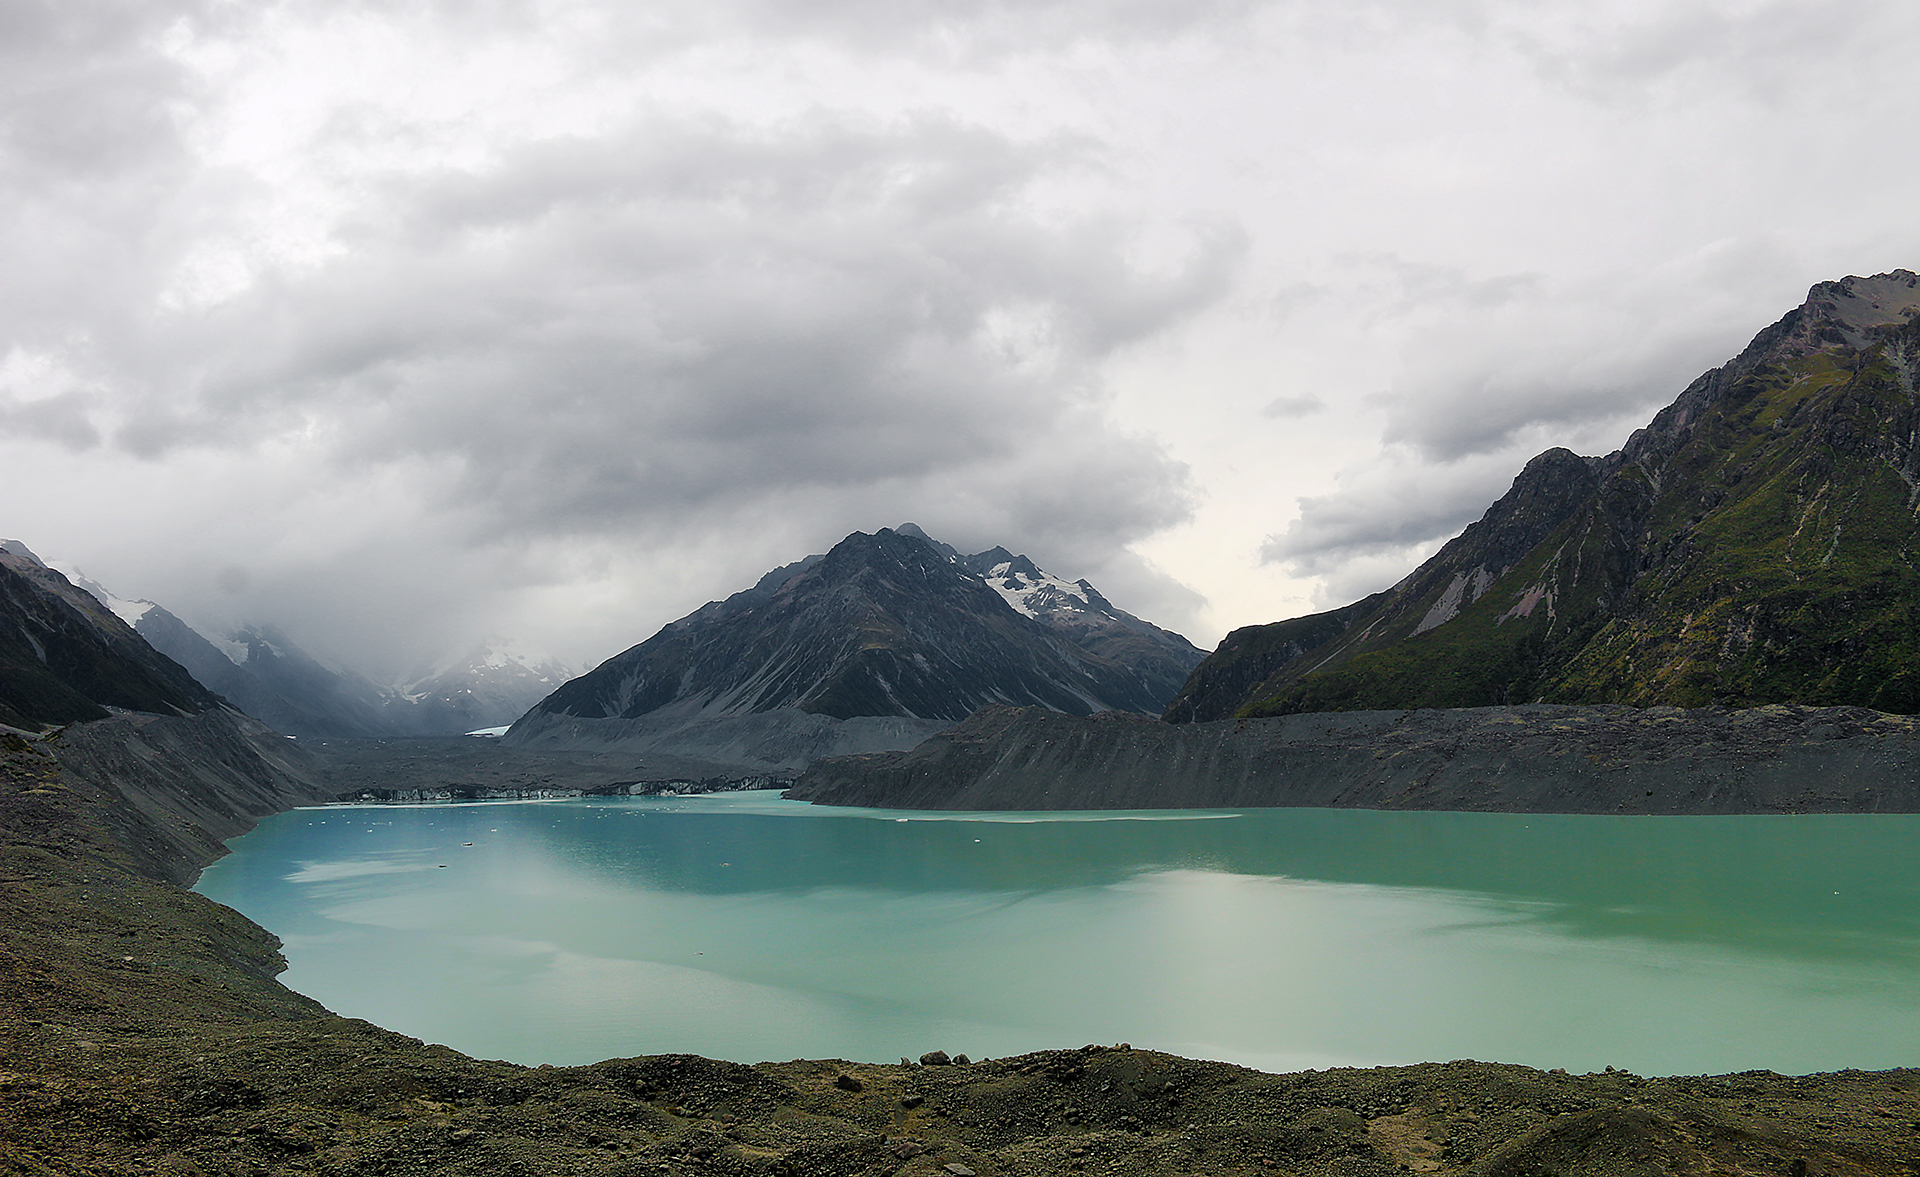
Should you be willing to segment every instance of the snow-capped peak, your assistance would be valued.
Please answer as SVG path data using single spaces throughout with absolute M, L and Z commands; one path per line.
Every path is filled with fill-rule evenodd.
M 459 654 L 417 669 L 405 679 L 392 685 L 395 690 L 410 698 L 422 698 L 445 689 L 451 679 L 513 680 L 548 684 L 548 690 L 573 677 L 571 671 L 549 655 L 517 641 L 493 635 L 482 643 Z
M 1038 569 L 1032 562 L 1022 557 L 1001 561 L 991 566 L 982 575 L 989 586 L 993 588 L 1017 611 L 1029 617 L 1035 617 L 1064 608 L 1080 611 L 1089 607 L 1090 602 L 1085 590 L 1080 584 L 1067 581 Z

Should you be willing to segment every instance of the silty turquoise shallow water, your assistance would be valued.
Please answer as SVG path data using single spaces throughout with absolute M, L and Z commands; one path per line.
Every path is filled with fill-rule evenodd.
M 1920 816 L 1622 817 L 1303 810 L 946 814 L 824 808 L 743 793 L 687 798 L 301 810 L 271 818 L 204 874 L 198 889 L 282 935 L 292 965 L 283 980 L 336 1010 L 480 1056 L 556 1064 L 676 1050 L 744 1061 L 811 1056 L 888 1061 L 938 1047 L 977 1056 L 1112 1041 L 1276 1069 L 1474 1058 L 1585 1070 L 1614 1065 L 1645 1073 L 1874 1068 L 1920 1063 Z

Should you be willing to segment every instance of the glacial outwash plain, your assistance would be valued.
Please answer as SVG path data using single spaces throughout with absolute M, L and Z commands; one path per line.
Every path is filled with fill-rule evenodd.
M 1703 376 L 1616 454 L 1590 459 L 1555 450 L 1534 460 L 1485 516 L 1391 590 L 1324 614 L 1235 630 L 1211 655 L 1002 549 L 963 555 L 908 525 L 850 537 L 678 622 L 546 696 L 501 739 L 289 739 L 210 690 L 96 599 L 11 546 L 0 564 L 0 1175 L 564 1174 L 977 1177 L 994 1174 L 1601 1175 L 1909 1175 L 1920 1172 L 1920 1070 L 1650 1077 L 1611 1070 L 1583 1074 L 1466 1060 L 1277 1075 L 1106 1042 L 967 1061 L 967 1043 L 927 1041 L 919 1061 L 807 1060 L 745 1064 L 670 1053 L 551 1068 L 483 1060 L 336 1014 L 278 983 L 286 963 L 273 933 L 187 889 L 225 844 L 271 814 L 348 797 L 541 797 L 784 785 L 797 800 L 894 808 L 1023 809 L 1309 806 L 1649 815 L 1920 812 L 1920 318 L 1920 276 L 1901 271 L 1822 285 L 1732 362 Z

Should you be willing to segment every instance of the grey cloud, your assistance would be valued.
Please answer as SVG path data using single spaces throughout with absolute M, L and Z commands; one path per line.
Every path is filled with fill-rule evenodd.
M 0 256 L 8 259 L 0 290 L 0 355 L 11 345 L 37 349 L 70 344 L 74 321 L 126 313 L 129 294 L 143 290 L 170 247 L 168 216 L 189 169 L 175 118 L 198 98 L 186 73 L 154 51 L 153 43 L 172 22 L 196 18 L 200 4 L 156 3 L 11 3 L 0 7 L 0 190 L 6 193 L 7 213 L 0 221 Z
M 1005 59 L 1055 52 L 1082 45 L 1121 45 L 1160 40 L 1195 29 L 1217 29 L 1223 23 L 1248 17 L 1266 6 L 1259 0 L 837 0 L 831 4 L 798 0 L 709 0 L 695 4 L 616 5 L 588 13 L 572 12 L 573 21 L 556 28 L 551 9 L 532 0 L 490 0 L 483 4 L 454 4 L 439 0 L 365 0 L 349 5 L 302 0 L 314 12 L 330 12 L 346 5 L 364 12 L 415 14 L 438 22 L 453 36 L 570 36 L 584 40 L 581 50 L 597 56 L 602 68 L 615 73 L 633 69 L 637 61 L 731 38 L 786 47 L 816 41 L 863 54 L 980 67 Z
M 1298 576 L 1323 576 L 1353 558 L 1395 552 L 1456 533 L 1484 511 L 1498 494 L 1489 495 L 1487 485 L 1454 488 L 1444 498 L 1385 503 L 1334 496 L 1302 497 L 1298 502 L 1301 515 L 1280 534 L 1269 537 L 1259 550 L 1263 563 L 1281 563 Z
M 1294 419 L 1312 415 L 1324 411 L 1327 406 L 1321 398 L 1315 395 L 1307 395 L 1279 397 L 1266 404 L 1261 410 L 1261 416 L 1271 419 Z
M 196 17 L 203 5 L 192 3 L 41 3 L 30 0 L 0 6 L 0 155 L 10 185 L 53 179 L 96 179 L 124 172 L 144 159 L 179 150 L 171 108 L 192 95 L 186 73 L 151 50 L 154 39 L 172 23 Z
M 1218 26 L 1221 21 L 1240 17 L 1261 7 L 1255 0 L 852 0 L 831 4 L 808 3 L 804 0 L 736 0 L 722 9 L 752 27 L 790 35 L 827 36 L 858 47 L 963 59 L 1026 54 L 1088 42 L 1122 42 L 1170 36 L 1199 25 Z
M 1463 273 L 1381 259 L 1384 272 L 1406 285 L 1404 299 L 1381 313 L 1404 326 L 1400 374 L 1377 402 L 1385 411 L 1384 442 L 1410 446 L 1429 461 L 1444 463 L 1508 450 L 1530 439 L 1548 445 L 1591 441 L 1597 428 L 1651 415 L 1703 371 L 1733 356 L 1758 328 L 1798 301 L 1788 260 L 1767 242 L 1750 242 L 1702 253 L 1651 273 L 1604 275 L 1557 289 L 1531 275 L 1477 280 Z
M 1096 219 L 1061 226 L 1020 210 L 1024 187 L 1063 163 L 1057 142 L 1023 143 L 940 119 L 881 126 L 821 117 L 770 132 L 705 119 L 647 123 L 613 136 L 534 145 L 484 172 L 392 181 L 388 206 L 363 219 L 354 251 L 307 274 L 281 274 L 126 358 L 127 376 L 160 368 L 170 376 L 134 405 L 116 444 L 153 457 L 183 447 L 249 447 L 291 430 L 317 427 L 343 470 L 420 461 L 437 471 L 426 492 L 477 537 L 541 534 L 623 535 L 762 503 L 776 515 L 807 496 L 915 498 L 924 486 L 958 487 L 990 514 L 998 503 L 1018 536 L 1076 532 L 1116 545 L 1165 525 L 1188 510 L 1184 471 L 1157 448 L 1117 435 L 1101 416 L 1094 364 L 1113 349 L 1163 329 L 1222 295 L 1245 240 L 1231 228 L 1198 233 L 1188 262 L 1167 272 L 1143 273 L 1125 261 L 1126 226 Z M 845 528 L 871 524 L 864 509 Z
M 103 439 L 91 418 L 91 397 L 77 391 L 31 401 L 17 402 L 0 391 L 0 430 L 17 437 L 31 437 L 53 442 L 71 451 L 78 452 L 98 447 Z
M 1267 309 L 1276 328 L 1283 328 L 1299 313 L 1337 295 L 1338 291 L 1330 285 L 1306 282 L 1292 282 L 1276 291 L 1267 301 Z
M 1842 3 L 1808 0 L 1776 0 L 1737 8 L 1699 3 L 1657 5 L 1638 10 L 1590 8 L 1571 19 L 1510 7 L 1495 20 L 1503 36 L 1533 60 L 1543 78 L 1604 101 L 1662 102 L 1669 92 L 1731 86 L 1763 101 L 1789 103 L 1804 83 L 1848 85 L 1846 74 L 1872 71 L 1834 71 L 1829 63 L 1837 59 L 1861 62 L 1890 55 L 1902 57 L 1920 26 L 1914 7 L 1896 0 L 1848 0 Z
M 1387 447 L 1372 464 L 1343 473 L 1339 493 L 1298 499 L 1298 515 L 1283 532 L 1268 537 L 1259 552 L 1263 563 L 1278 564 L 1295 576 L 1320 578 L 1319 604 L 1334 608 L 1396 582 L 1439 546 L 1477 518 L 1505 491 L 1525 457 L 1507 452 L 1444 465 L 1430 464 L 1405 447 Z
M 1546 373 L 1524 367 L 1517 371 L 1483 371 L 1449 380 L 1422 380 L 1421 391 L 1394 398 L 1384 441 L 1414 444 L 1425 457 L 1441 462 L 1506 450 L 1523 437 L 1544 431 L 1565 434 L 1620 417 L 1622 413 L 1637 408 L 1650 417 L 1663 394 L 1670 399 L 1686 381 L 1663 380 L 1643 372 L 1622 372 L 1617 382 L 1589 383 L 1578 373 Z M 1691 368 L 1696 373 L 1704 367 L 1681 361 L 1666 367 L 1672 374 Z M 1675 348 L 1677 354 L 1691 356 L 1710 354 L 1699 348 Z
M 1359 260 L 1349 280 L 1368 289 L 1366 302 L 1409 331 L 1392 391 L 1369 399 L 1384 416 L 1383 447 L 1374 463 L 1341 474 L 1337 492 L 1299 499 L 1297 518 L 1262 545 L 1261 558 L 1300 576 L 1320 577 L 1337 605 L 1343 592 L 1372 591 L 1408 572 L 1425 554 L 1486 510 L 1530 456 L 1556 444 L 1595 454 L 1609 451 L 1702 371 L 1733 356 L 1757 327 L 1786 310 L 1795 296 L 1760 294 L 1774 285 L 1792 289 L 1783 255 L 1762 242 L 1708 251 L 1649 274 L 1600 276 L 1572 290 L 1533 279 L 1481 279 L 1458 269 L 1410 264 L 1386 255 Z M 1702 289 L 1728 292 L 1718 299 L 1701 299 Z
M 1429 263 L 1384 253 L 1347 256 L 1339 260 L 1355 268 L 1365 281 L 1392 292 L 1394 297 L 1382 300 L 1377 315 L 1395 315 L 1442 304 L 1478 309 L 1496 308 L 1539 295 L 1543 275 L 1527 272 L 1476 277 L 1464 266 Z

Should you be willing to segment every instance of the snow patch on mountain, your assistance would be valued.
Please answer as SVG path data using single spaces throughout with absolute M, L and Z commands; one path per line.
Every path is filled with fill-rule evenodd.
M 1030 618 L 1037 618 L 1060 609 L 1084 610 L 1092 606 L 1085 585 L 1051 575 L 1026 562 L 1024 568 L 1017 561 L 1004 561 L 991 566 L 982 576 L 1015 610 Z

